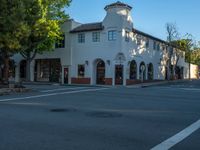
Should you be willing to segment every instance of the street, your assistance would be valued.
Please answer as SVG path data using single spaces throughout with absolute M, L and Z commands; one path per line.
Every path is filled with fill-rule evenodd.
M 200 119 L 200 81 L 188 81 L 147 87 L 143 88 L 121 87 L 76 86 L 44 85 L 27 85 L 32 91 L 27 93 L 2 96 L 0 98 L 0 150 L 148 150 L 156 148 L 156 146 L 161 146 L 160 149 L 168 149 L 160 143 L 163 142 L 189 127 Z M 200 134 L 199 123 L 197 123 L 197 128 L 182 139 L 173 138 L 173 143 L 170 149 L 175 150 L 200 150 L 200 142 L 199 144 Z M 190 132 L 192 126 L 186 133 Z

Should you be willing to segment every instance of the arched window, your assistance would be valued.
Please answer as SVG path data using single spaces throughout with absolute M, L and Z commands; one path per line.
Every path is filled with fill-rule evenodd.
M 137 64 L 135 60 L 132 60 L 130 64 L 130 79 L 134 80 L 137 79 Z
M 154 78 L 154 73 L 153 64 L 151 62 L 148 66 L 148 80 L 153 80 Z

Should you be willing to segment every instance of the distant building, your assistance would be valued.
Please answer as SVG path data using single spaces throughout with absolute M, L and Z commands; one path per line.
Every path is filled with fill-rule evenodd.
M 41 55 L 38 54 L 31 65 L 31 80 L 34 81 L 60 82 L 64 84 L 89 84 L 94 85 L 98 84 L 115 85 L 129 85 L 140 81 L 161 80 L 165 80 L 167 75 L 167 68 L 169 47 L 167 42 L 138 30 L 133 27 L 133 20 L 131 14 L 132 7 L 126 4 L 118 2 L 105 6 L 106 15 L 102 22 L 85 24 L 82 24 L 72 20 L 65 22 L 62 27 L 63 33 L 63 40 L 56 43 L 54 52 L 47 52 Z M 184 52 L 177 56 L 178 49 L 173 48 L 173 56 L 172 65 L 174 65 L 178 58 L 178 66 L 175 70 L 176 76 L 177 79 L 186 78 L 188 77 L 188 70 L 185 61 Z M 16 72 L 16 82 L 26 77 L 26 63 L 20 55 L 15 55 L 14 58 L 17 63 Z

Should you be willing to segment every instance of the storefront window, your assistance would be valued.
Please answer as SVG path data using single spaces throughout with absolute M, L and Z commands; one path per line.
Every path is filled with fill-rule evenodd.
M 84 77 L 85 73 L 85 66 L 83 65 L 78 65 L 78 77 Z

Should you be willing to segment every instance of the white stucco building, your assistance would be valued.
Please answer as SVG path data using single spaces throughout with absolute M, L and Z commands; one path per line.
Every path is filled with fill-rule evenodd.
M 97 84 L 118 85 L 126 85 L 133 84 L 142 80 L 144 81 L 155 80 L 165 80 L 167 75 L 167 67 L 169 48 L 167 43 L 160 39 L 139 31 L 133 27 L 133 20 L 131 14 L 132 7 L 126 4 L 119 2 L 118 2 L 105 6 L 106 15 L 102 22 L 86 24 L 79 23 L 73 20 L 69 20 L 64 23 L 62 27 L 64 36 L 64 40 L 56 44 L 55 51 L 51 52 L 47 52 L 41 55 L 37 55 L 31 65 L 31 81 L 36 81 L 59 82 L 67 84 L 89 84 L 93 85 Z M 177 78 L 187 78 L 187 70 L 183 52 L 177 57 L 176 53 L 177 49 L 173 48 L 174 56 L 172 59 L 172 65 L 174 65 L 178 58 L 178 66 L 176 70 Z M 20 55 L 16 55 L 14 58 L 17 65 L 15 73 L 15 80 L 18 81 L 26 77 L 25 73 L 26 71 L 25 63 L 26 63 Z

